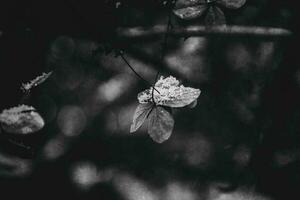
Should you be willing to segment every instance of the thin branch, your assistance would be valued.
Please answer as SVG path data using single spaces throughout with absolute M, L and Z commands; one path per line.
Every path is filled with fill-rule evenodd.
M 170 28 L 172 27 L 171 20 L 172 9 L 170 9 L 168 13 L 168 19 L 166 33 L 164 34 L 164 38 L 162 46 L 162 50 L 161 59 L 163 59 L 166 51 L 168 36 L 169 36 Z
M 137 76 L 147 84 L 151 86 L 153 84 L 151 84 L 136 72 L 134 68 L 132 67 L 128 61 L 124 56 L 123 53 L 120 53 L 120 56 L 122 59 L 127 65 L 134 73 L 136 76 Z M 153 86 L 154 90 L 156 90 L 159 94 L 160 92 L 154 87 Z
M 122 28 L 118 29 L 117 32 L 118 37 L 122 40 L 134 40 L 149 39 L 158 37 L 168 32 L 168 35 L 179 37 L 205 36 L 212 37 L 216 36 L 237 37 L 257 38 L 266 39 L 271 39 L 288 38 L 292 36 L 292 32 L 286 29 L 280 28 L 265 27 L 247 26 L 239 26 L 235 25 L 231 26 L 230 25 L 224 26 L 225 25 L 217 26 L 213 26 L 208 28 L 205 26 L 193 26 L 179 27 L 175 27 L 170 31 L 166 30 L 164 25 L 158 25 L 153 27 L 147 28 L 142 27 Z
M 130 64 L 124 56 L 122 53 L 121 55 L 120 55 L 123 60 L 127 65 L 135 74 L 137 76 L 142 80 L 148 84 L 150 83 L 146 80 L 135 71 L 135 70 Z
M 132 46 L 131 47 L 126 49 L 127 54 L 128 54 L 132 57 L 140 61 L 148 63 L 152 66 L 154 70 L 159 70 L 161 74 L 162 73 L 166 73 L 170 74 L 174 76 L 183 76 L 180 73 L 168 66 L 168 63 L 153 55 L 140 49 L 139 49 Z
M 31 147 L 26 145 L 22 143 L 12 139 L 8 139 L 9 142 L 20 147 L 30 150 L 28 149 L 31 149 Z
M 167 46 L 168 34 L 170 29 L 172 25 L 171 24 L 171 17 L 172 9 L 170 9 L 168 13 L 168 19 L 166 31 L 162 45 L 161 61 L 163 61 Z M 155 81 L 153 85 L 153 89 L 155 87 L 155 83 L 157 82 L 159 74 L 159 69 L 157 69 L 157 72 L 155 77 Z M 152 90 L 152 100 L 155 105 L 154 93 L 154 90 Z
M 157 81 L 159 75 L 159 71 L 158 69 L 155 77 L 155 81 L 153 85 L 153 89 L 154 88 L 152 91 L 152 96 L 151 97 L 154 104 L 157 104 L 155 102 L 154 95 L 154 89 L 157 91 L 155 88 L 155 84 Z

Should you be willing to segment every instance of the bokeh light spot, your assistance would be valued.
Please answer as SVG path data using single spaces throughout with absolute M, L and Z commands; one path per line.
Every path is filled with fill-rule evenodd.
M 80 134 L 84 129 L 87 121 L 86 116 L 83 110 L 79 106 L 75 106 L 67 105 L 69 106 L 64 106 L 60 111 L 58 115 L 57 122 L 59 128 L 62 133 L 67 136 L 76 136 Z

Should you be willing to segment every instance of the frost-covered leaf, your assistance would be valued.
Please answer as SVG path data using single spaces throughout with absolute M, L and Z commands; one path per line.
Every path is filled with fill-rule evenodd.
M 181 8 L 175 8 L 173 11 L 174 14 L 178 17 L 182 19 L 189 20 L 197 18 L 203 15 L 206 11 L 208 7 L 208 5 L 204 4 L 202 5 L 192 6 Z
M 156 106 L 152 111 L 149 116 L 148 132 L 150 136 L 154 141 L 158 143 L 162 143 L 163 142 L 169 138 L 172 132 L 174 125 L 174 120 L 172 116 L 168 111 L 163 108 L 159 106 Z
M 51 76 L 52 72 L 51 70 L 50 72 L 46 73 L 41 74 L 43 75 L 38 76 L 34 79 L 30 81 L 27 83 L 23 83 L 21 87 L 21 89 L 25 92 L 30 90 L 30 89 L 39 85 L 45 81 Z
M 167 100 L 162 103 L 162 105 L 170 107 L 178 108 L 179 107 L 183 107 L 188 105 L 195 101 L 199 96 L 201 92 L 200 91 L 199 89 L 196 89 L 188 87 L 183 87 L 185 88 L 180 88 L 180 92 L 178 92 L 178 95 L 173 99 Z
M 135 111 L 133 118 L 133 121 L 130 128 L 130 132 L 132 133 L 138 130 L 140 127 L 144 122 L 149 114 L 151 110 L 154 105 L 150 103 L 146 103 L 148 104 L 139 104 Z
M 246 2 L 246 0 L 218 0 L 217 3 L 227 8 L 233 9 L 237 9 L 243 6 Z
M 39 114 L 33 107 L 25 105 L 19 105 L 19 106 L 8 109 L 3 110 L 1 114 L 0 115 L 0 122 L 2 127 L 6 132 L 20 134 L 29 134 L 38 131 L 43 128 L 44 124 L 44 120 L 43 119 Z
M 208 10 L 207 14 L 205 18 L 205 21 L 206 25 L 222 25 L 226 24 L 226 21 L 225 16 L 222 10 L 216 6 L 211 6 Z
M 153 90 L 153 88 L 148 89 L 138 94 L 138 99 L 140 104 L 149 103 L 153 103 L 152 92 L 153 91 L 153 95 L 154 99 L 156 105 L 158 105 L 177 108 L 186 106 L 190 104 L 198 98 L 201 92 L 199 89 L 197 89 L 189 87 L 183 87 L 185 86 L 179 84 L 179 81 L 175 78 L 171 76 L 166 78 L 162 77 L 156 82 L 155 87 L 156 90 Z

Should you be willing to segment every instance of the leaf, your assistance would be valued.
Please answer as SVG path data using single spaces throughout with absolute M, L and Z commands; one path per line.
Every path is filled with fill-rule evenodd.
M 217 3 L 227 8 L 232 9 L 237 9 L 243 6 L 246 2 L 246 0 L 218 0 Z
M 37 86 L 44 82 L 50 77 L 53 72 L 51 71 L 47 73 L 43 73 L 42 75 L 38 76 L 34 79 L 27 83 L 23 83 L 21 87 L 21 89 L 24 91 L 22 92 L 27 92 L 32 89 L 32 88 Z
M 138 93 L 137 97 L 140 104 L 142 104 L 149 103 L 152 99 L 151 100 L 152 93 L 150 89 L 147 89 L 143 91 Z
M 178 93 L 174 99 L 163 101 L 160 105 L 177 108 L 182 107 L 189 105 L 195 101 L 199 96 L 201 92 L 199 89 L 195 89 L 190 87 L 184 87 L 180 93 Z
M 28 134 L 36 132 L 43 128 L 45 123 L 43 119 L 39 114 L 33 107 L 25 105 L 22 105 L 8 109 L 3 110 L 3 111 L 0 115 L 0 122 L 2 127 L 6 132 L 20 134 Z
M 148 103 L 154 103 L 158 105 L 169 107 L 173 107 L 177 108 L 186 106 L 190 104 L 198 98 L 201 92 L 199 89 L 197 89 L 189 87 L 184 87 L 181 83 L 180 85 L 179 81 L 175 78 L 171 76 L 166 78 L 162 77 L 156 82 L 155 87 L 158 92 L 159 90 L 159 93 L 155 91 L 153 93 L 153 97 L 152 99 L 152 94 L 153 88 L 147 89 L 142 92 L 141 91 L 138 95 L 138 99 L 139 103 L 143 104 Z M 154 100 L 156 102 L 153 102 L 153 98 Z
M 211 6 L 209 9 L 207 14 L 205 20 L 206 25 L 222 25 L 226 24 L 226 21 L 225 16 L 222 10 L 216 6 Z
M 174 120 L 171 114 L 162 107 L 158 106 L 157 105 L 152 111 L 149 116 L 148 132 L 150 136 L 155 142 L 160 143 L 161 143 L 168 139 L 171 135 L 174 125 Z
M 139 104 L 135 111 L 133 118 L 133 121 L 130 128 L 130 132 L 132 133 L 138 130 L 140 127 L 142 125 L 149 114 L 151 110 L 154 105 L 152 103 L 148 103 L 146 104 Z
M 207 0 L 177 0 L 175 6 L 175 8 L 183 8 L 191 6 L 195 6 L 208 3 L 205 1 Z
M 185 20 L 189 20 L 197 18 L 203 15 L 207 9 L 209 7 L 205 4 L 202 5 L 192 6 L 181 8 L 175 8 L 173 11 L 174 14 L 178 17 Z

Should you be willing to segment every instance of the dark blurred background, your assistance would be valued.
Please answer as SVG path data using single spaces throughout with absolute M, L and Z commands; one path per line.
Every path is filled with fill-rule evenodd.
M 198 37 L 180 38 L 168 37 L 164 58 L 161 59 L 163 36 L 145 41 L 119 43 L 115 33 L 117 29 L 139 26 L 150 27 L 167 24 L 169 10 L 158 0 L 97 1 L 71 1 L 67 0 L 46 2 L 32 0 L 28 1 L 0 1 L 0 64 L 1 110 L 23 103 L 36 107 L 45 120 L 46 126 L 39 132 L 27 136 L 14 135 L 1 131 L 0 136 L 0 183 L 1 199 L 26 198 L 109 199 L 135 200 L 140 199 L 188 200 L 201 199 L 217 200 L 238 199 L 295 199 L 299 196 L 300 174 L 299 92 L 300 82 L 299 61 L 297 57 L 298 39 L 297 21 L 299 17 L 295 1 L 250 0 L 239 10 L 224 10 L 229 25 L 263 26 L 284 28 L 293 31 L 293 36 L 287 39 L 261 39 L 254 37 L 231 38 L 221 36 L 212 38 Z M 174 75 L 187 86 L 198 88 L 202 91 L 195 109 L 186 108 L 174 110 L 175 127 L 170 139 L 161 144 L 154 143 L 147 134 L 146 124 L 134 135 L 128 133 L 134 111 L 138 103 L 136 97 L 139 92 L 149 87 L 136 77 L 121 58 L 104 50 L 112 50 L 122 48 L 125 56 L 138 73 L 151 83 L 155 81 L 156 70 L 165 76 Z M 20 85 L 49 70 L 54 74 L 44 83 L 32 90 L 29 97 L 21 101 L 23 95 Z M 171 16 L 172 26 L 201 25 L 204 21 L 200 19 L 186 22 Z

